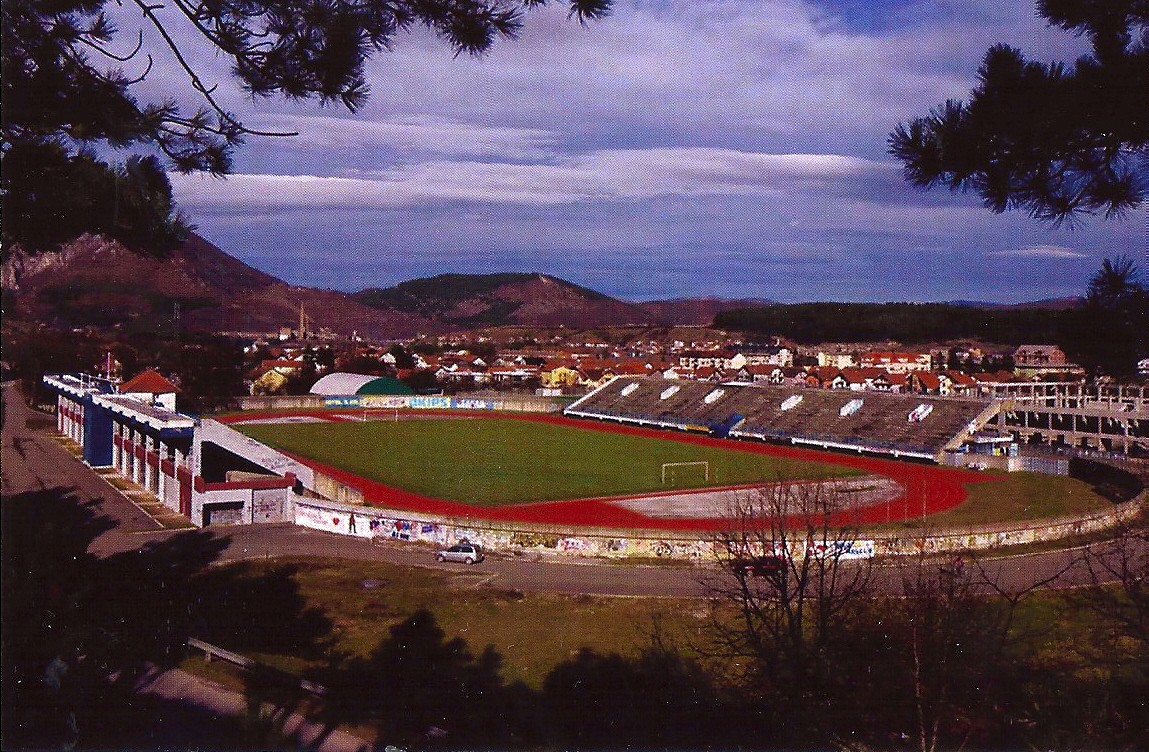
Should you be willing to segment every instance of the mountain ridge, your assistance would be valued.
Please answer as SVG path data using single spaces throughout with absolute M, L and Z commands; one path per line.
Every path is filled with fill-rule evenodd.
M 64 326 L 100 326 L 172 331 L 177 327 L 191 330 L 269 332 L 285 327 L 297 328 L 301 308 L 316 324 L 344 334 L 356 331 L 374 337 L 399 337 L 434 324 L 404 311 L 382 311 L 357 304 L 345 293 L 290 285 L 235 258 L 194 233 L 187 240 L 163 259 L 140 254 L 101 236 L 83 235 L 55 251 L 29 255 L 18 248 L 6 255 L 0 273 L 7 301 L 12 300 L 15 315 Z
M 353 299 L 366 305 L 410 310 L 450 325 L 572 326 L 582 328 L 628 324 L 657 324 L 650 311 L 638 304 L 629 303 L 562 279 L 541 273 L 509 272 L 477 275 L 445 274 L 405 281 L 390 288 L 369 288 L 352 295 Z
M 243 262 L 193 232 L 186 242 L 162 259 L 134 253 L 118 243 L 99 236 L 83 235 L 54 252 L 31 254 L 12 248 L 0 266 L 7 314 L 67 326 L 106 326 L 158 330 L 181 328 L 221 332 L 275 332 L 283 328 L 297 329 L 302 308 L 310 332 L 325 328 L 340 336 L 355 334 L 375 339 L 398 338 L 493 326 L 593 328 L 630 325 L 667 326 L 709 326 L 719 314 L 732 310 L 778 305 L 767 300 L 706 297 L 635 302 L 623 300 L 541 272 L 503 272 L 477 275 L 451 273 L 409 280 L 388 288 L 370 287 L 354 293 L 292 285 Z M 1054 299 L 1027 304 L 1000 304 L 960 301 L 954 304 L 990 308 L 1065 308 L 1079 305 L 1079 299 Z

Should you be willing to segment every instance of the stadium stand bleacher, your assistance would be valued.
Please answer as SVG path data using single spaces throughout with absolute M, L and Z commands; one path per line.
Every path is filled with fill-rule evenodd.
M 715 435 L 852 450 L 936 460 L 943 450 L 954 445 L 983 419 L 992 400 L 938 397 L 909 394 L 818 389 L 798 386 L 670 380 L 656 377 L 619 377 L 566 408 L 568 416 L 601 419 L 680 430 L 705 429 Z

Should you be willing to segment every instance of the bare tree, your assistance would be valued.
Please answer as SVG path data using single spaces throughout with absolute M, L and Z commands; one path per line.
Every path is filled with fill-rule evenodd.
M 1110 543 L 1088 547 L 1085 551 L 1085 560 L 1093 586 L 1082 592 L 1084 604 L 1111 621 L 1120 637 L 1140 644 L 1143 649 L 1149 648 L 1149 531 L 1137 528 L 1126 528 Z
M 1128 527 L 1121 530 L 1114 540 L 1088 547 L 1083 554 L 1091 585 L 1074 591 L 1069 597 L 1069 607 L 1087 610 L 1092 615 L 1090 637 L 1079 649 L 1093 668 L 1103 673 L 1102 691 L 1092 693 L 1091 723 L 1094 734 L 1115 747 L 1135 748 L 1144 743 L 1144 730 L 1149 727 L 1149 708 L 1144 699 L 1149 693 L 1149 532 L 1143 527 Z
M 989 656 L 1001 649 L 1009 615 L 1006 610 L 988 606 L 983 595 L 977 595 L 974 580 L 959 559 L 947 565 L 933 567 L 924 560 L 904 578 L 902 598 L 897 601 L 898 622 L 906 631 L 908 680 L 911 688 L 917 746 L 922 752 L 934 752 L 941 741 L 957 728 L 961 739 L 946 738 L 951 742 L 967 743 L 976 726 L 976 715 L 968 712 L 979 691 L 978 679 Z
M 1033 633 L 1017 627 L 1018 608 L 1026 599 L 1057 580 L 1065 570 L 1019 587 L 1005 587 L 1001 573 L 975 557 L 942 558 L 923 556 L 904 573 L 900 597 L 890 599 L 891 623 L 903 634 L 897 639 L 906 646 L 900 663 L 913 714 L 913 737 L 920 752 L 934 752 L 939 748 L 961 750 L 971 742 L 1002 741 L 1002 719 L 1019 721 L 1018 728 L 1024 728 L 1027 713 L 1021 705 L 1024 693 L 1019 690 L 1030 670 L 1025 661 L 1035 640 Z
M 844 680 L 854 629 L 867 606 L 872 570 L 868 560 L 851 561 L 856 532 L 834 525 L 835 513 L 841 510 L 841 496 L 832 483 L 777 483 L 731 499 L 728 529 L 716 536 L 715 555 L 722 574 L 710 582 L 716 607 L 711 622 L 718 650 L 744 668 L 741 678 L 745 691 L 764 700 L 782 737 L 802 745 L 835 738 L 838 724 L 830 720 L 845 713 L 850 703 Z

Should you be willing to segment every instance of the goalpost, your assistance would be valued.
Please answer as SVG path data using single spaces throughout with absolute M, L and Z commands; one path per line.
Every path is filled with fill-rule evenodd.
M 692 461 L 690 462 L 677 462 L 663 463 L 661 466 L 662 484 L 667 485 L 669 475 L 671 482 L 675 480 L 677 475 L 676 468 L 683 467 L 702 467 L 704 472 L 704 481 L 710 482 L 709 461 Z

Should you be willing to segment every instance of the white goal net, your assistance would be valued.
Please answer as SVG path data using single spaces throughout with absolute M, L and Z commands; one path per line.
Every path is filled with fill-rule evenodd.
M 694 481 L 701 479 L 708 482 L 710 478 L 709 461 L 693 461 L 691 462 L 682 462 L 662 463 L 661 468 L 661 476 L 663 485 Z

